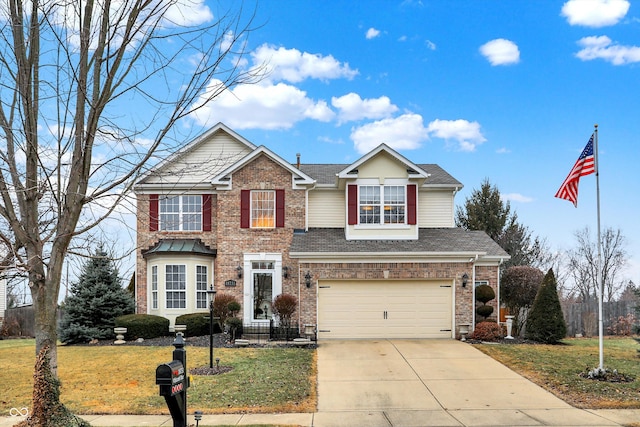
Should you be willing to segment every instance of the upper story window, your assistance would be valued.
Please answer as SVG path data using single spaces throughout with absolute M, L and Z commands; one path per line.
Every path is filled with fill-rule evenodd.
M 359 224 L 405 224 L 405 213 L 406 207 L 405 186 L 378 186 L 364 185 L 359 187 L 359 211 L 360 213 Z
M 274 190 L 241 190 L 241 199 L 240 197 L 241 213 L 240 224 L 241 228 L 269 229 L 285 227 L 285 191 L 282 189 Z
M 251 228 L 274 228 L 275 224 L 275 191 L 253 190 L 255 191 L 251 191 Z
M 164 196 L 159 198 L 159 222 L 160 230 L 169 231 L 198 231 L 202 230 L 202 195 L 183 195 L 181 196 Z
M 152 194 L 149 197 L 149 231 L 212 231 L 212 194 L 171 196 Z
M 403 185 L 358 185 L 352 184 L 347 187 L 348 207 L 348 225 L 355 225 L 415 225 L 417 218 L 417 186 L 413 184 Z

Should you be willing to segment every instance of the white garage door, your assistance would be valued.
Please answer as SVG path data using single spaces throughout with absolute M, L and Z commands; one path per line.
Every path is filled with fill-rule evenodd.
M 451 285 L 443 282 L 425 281 L 320 281 L 318 303 L 318 339 L 369 338 L 452 338 L 452 305 L 453 297 Z

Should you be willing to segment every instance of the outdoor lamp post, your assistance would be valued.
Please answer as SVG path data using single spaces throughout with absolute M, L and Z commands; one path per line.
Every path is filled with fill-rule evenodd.
M 210 287 L 207 291 L 207 295 L 209 296 L 209 304 L 210 336 L 209 349 L 210 369 L 213 369 L 213 345 L 214 311 L 214 303 L 216 291 L 211 284 Z

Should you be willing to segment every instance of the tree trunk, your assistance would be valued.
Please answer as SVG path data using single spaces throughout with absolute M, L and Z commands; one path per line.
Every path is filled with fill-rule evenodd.
M 31 279 L 30 281 L 33 304 L 34 308 L 35 322 L 36 355 L 38 355 L 43 348 L 48 347 L 49 364 L 52 371 L 53 375 L 57 377 L 57 310 L 58 286 L 54 286 L 53 283 L 48 284 L 51 278 L 44 278 L 40 279 Z M 37 274 L 31 274 L 31 276 L 40 276 Z

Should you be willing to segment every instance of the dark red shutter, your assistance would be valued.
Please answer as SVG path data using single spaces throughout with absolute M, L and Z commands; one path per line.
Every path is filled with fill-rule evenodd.
M 250 209 L 251 205 L 250 200 L 250 190 L 241 190 L 241 205 L 240 210 L 241 208 L 241 225 L 240 223 L 241 228 L 250 228 Z
M 348 225 L 354 225 L 358 223 L 358 204 L 357 185 L 348 185 L 348 193 L 347 195 L 348 199 L 347 204 L 348 202 Z
M 151 194 L 149 197 L 149 217 L 150 215 L 149 224 L 149 231 L 158 231 L 158 215 L 159 207 L 158 194 Z
M 276 214 L 275 223 L 276 227 L 284 227 L 285 223 L 285 190 L 276 190 Z
M 202 231 L 211 231 L 212 227 L 212 194 L 202 194 Z
M 407 220 L 409 225 L 413 225 L 417 224 L 417 195 L 416 193 L 417 189 L 417 185 L 407 185 Z

